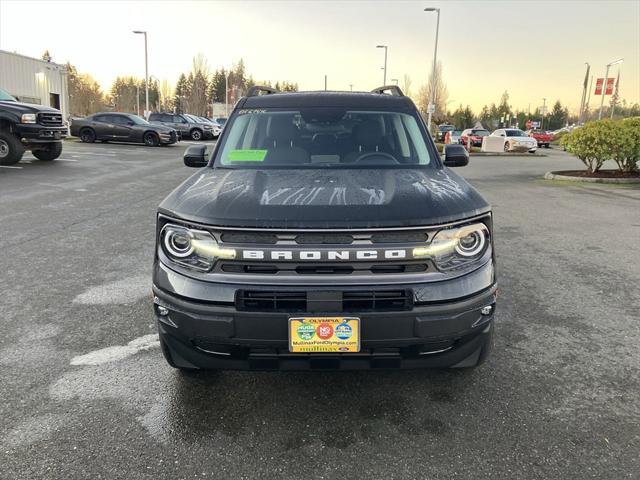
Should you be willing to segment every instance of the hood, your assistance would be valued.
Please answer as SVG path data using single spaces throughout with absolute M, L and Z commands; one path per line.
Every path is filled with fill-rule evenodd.
M 532 137 L 526 136 L 509 136 L 511 137 L 506 137 L 507 139 L 512 140 L 523 142 L 524 141 L 534 142 L 536 140 Z
M 217 226 L 265 228 L 361 228 L 421 226 L 450 222 L 488 212 L 491 206 L 463 179 L 449 169 L 354 169 L 336 170 L 314 169 L 287 170 L 279 169 L 214 169 L 207 167 L 194 174 L 168 196 L 159 207 L 160 212 L 187 220 Z
M 48 106 L 18 102 L 10 101 L 0 101 L 0 108 L 10 110 L 15 112 L 24 113 L 29 113 L 48 112 L 61 113 L 60 111 L 54 108 Z

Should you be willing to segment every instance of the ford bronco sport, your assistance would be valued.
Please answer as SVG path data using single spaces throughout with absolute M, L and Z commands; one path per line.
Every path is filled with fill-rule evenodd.
M 448 145 L 442 161 L 413 102 L 394 85 L 365 93 L 337 92 L 279 93 L 267 87 L 254 87 L 238 102 L 210 156 L 205 145 L 191 146 L 184 155 L 185 165 L 201 168 L 168 196 L 159 206 L 153 280 L 154 306 L 163 354 L 169 364 L 182 370 L 209 369 L 280 369 L 284 370 L 442 367 L 474 367 L 485 360 L 491 347 L 496 294 L 491 208 L 478 192 L 449 168 L 468 164 L 468 154 L 461 145 Z

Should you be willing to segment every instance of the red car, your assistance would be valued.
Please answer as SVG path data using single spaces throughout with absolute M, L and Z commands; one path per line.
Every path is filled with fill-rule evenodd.
M 550 143 L 553 139 L 553 135 L 543 130 L 529 130 L 524 132 L 536 140 L 539 148 L 545 147 L 549 149 Z
M 484 129 L 467 129 L 462 132 L 460 139 L 460 143 L 466 146 L 467 144 L 467 139 L 471 137 L 471 146 L 481 146 L 483 137 L 490 135 L 490 132 Z

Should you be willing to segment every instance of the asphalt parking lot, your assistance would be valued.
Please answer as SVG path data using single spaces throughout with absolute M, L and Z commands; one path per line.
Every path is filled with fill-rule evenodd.
M 0 479 L 316 478 L 506 478 L 619 479 L 640 477 L 640 191 L 638 187 L 571 184 L 541 180 L 547 170 L 580 168 L 580 162 L 555 149 L 545 157 L 472 157 L 470 165 L 460 170 L 494 206 L 500 288 L 495 347 L 489 362 L 475 371 L 420 371 L 297 373 L 225 372 L 183 377 L 164 363 L 154 336 L 150 287 L 156 205 L 192 171 L 181 164 L 185 144 L 160 148 L 66 142 L 62 160 L 49 163 L 25 160 L 13 168 L 0 168 L 0 325 Z

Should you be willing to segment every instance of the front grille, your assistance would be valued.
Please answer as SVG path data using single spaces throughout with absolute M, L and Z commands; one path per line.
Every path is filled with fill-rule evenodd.
M 291 262 L 275 264 L 269 263 L 262 264 L 258 263 L 224 262 L 220 264 L 218 268 L 222 272 L 234 274 L 289 275 L 357 275 L 419 273 L 428 271 L 428 265 L 422 261 L 398 264 L 383 263 L 371 264 L 359 264 L 355 262 L 350 265 L 340 264 L 303 264 Z
M 62 114 L 56 113 L 50 113 L 38 113 L 38 123 L 42 125 L 49 126 L 62 126 L 63 124 Z
M 341 305 L 338 311 L 349 312 L 408 311 L 413 307 L 413 292 L 407 288 L 400 290 L 374 290 L 360 291 L 328 292 L 332 298 L 325 300 L 332 305 Z M 308 312 L 312 310 L 310 303 L 318 300 L 309 299 L 306 291 L 265 291 L 241 290 L 236 293 L 236 309 L 240 311 L 261 312 L 267 313 L 272 312 L 295 313 Z M 326 310 L 335 311 L 335 307 Z
M 236 296 L 236 309 L 240 311 L 269 312 L 298 312 L 306 310 L 307 300 L 307 296 L 306 292 L 287 292 L 265 291 L 239 291 Z

